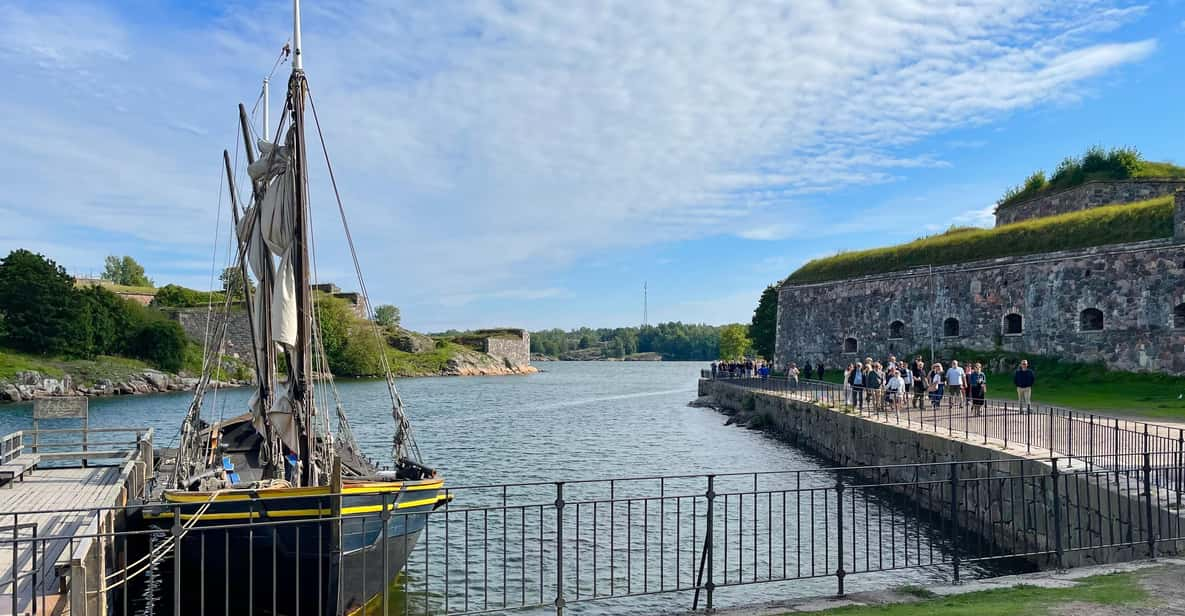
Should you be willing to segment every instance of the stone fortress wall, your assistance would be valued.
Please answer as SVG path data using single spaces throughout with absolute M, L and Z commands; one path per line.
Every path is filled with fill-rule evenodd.
M 511 338 L 507 336 L 487 337 L 484 343 L 484 352 L 491 356 L 508 364 L 508 367 L 530 366 L 530 336 L 526 330 L 516 330 L 519 338 Z
M 1185 192 L 1175 193 L 1174 237 L 1162 240 L 989 260 L 814 284 L 783 284 L 779 291 L 775 360 L 781 365 L 821 361 L 833 369 L 841 369 L 856 358 L 898 356 L 933 347 L 940 358 L 946 348 L 1006 351 L 1054 356 L 1080 362 L 1102 362 L 1115 369 L 1185 374 Z
M 207 317 L 208 312 L 206 307 L 164 309 L 165 313 L 172 319 L 180 324 L 186 335 L 193 342 L 202 345 L 206 339 L 208 325 L 211 339 L 219 329 L 223 320 L 228 319 L 225 348 L 228 355 L 244 360 L 252 361 L 252 337 L 247 313 L 244 308 L 232 306 L 228 313 L 223 313 L 219 306 Z
M 1071 212 L 1110 204 L 1135 202 L 1168 195 L 1185 188 L 1185 179 L 1165 179 L 1145 178 L 1141 179 L 1106 181 L 1089 181 L 1084 184 L 997 208 L 995 225 L 999 226 L 1024 220 Z

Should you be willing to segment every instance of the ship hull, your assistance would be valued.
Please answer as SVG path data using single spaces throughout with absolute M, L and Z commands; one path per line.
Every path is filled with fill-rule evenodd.
M 206 505 L 193 502 L 196 494 L 182 493 L 185 502 L 172 502 L 144 517 L 153 528 L 170 533 L 179 512 L 181 525 L 191 525 L 182 538 L 179 559 L 163 566 L 176 568 L 169 571 L 168 588 L 160 588 L 158 606 L 171 613 L 179 603 L 181 614 L 203 614 L 324 615 L 381 613 L 382 597 L 389 591 L 419 541 L 429 513 L 446 499 L 439 479 L 398 485 L 372 492 L 354 488 L 343 490 L 340 519 L 332 516 L 332 498 L 326 495 L 283 497 L 281 493 L 300 489 L 270 490 L 267 498 L 215 500 Z M 179 588 L 179 602 L 172 601 Z

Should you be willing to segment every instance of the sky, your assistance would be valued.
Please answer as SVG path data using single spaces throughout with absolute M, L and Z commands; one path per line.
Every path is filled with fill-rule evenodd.
M 534 328 L 637 325 L 643 318 L 643 284 L 648 287 L 648 321 L 748 322 L 761 290 L 812 258 L 912 239 L 957 224 L 991 226 L 993 204 L 1006 188 L 1092 145 L 1137 147 L 1148 159 L 1185 163 L 1185 2 L 1135 3 L 1100 0 L 782 1 L 662 0 L 304 1 L 303 56 L 314 103 L 372 303 L 400 305 L 405 326 L 425 331 L 501 326 Z M 216 288 L 212 274 L 229 263 L 229 202 L 220 153 L 227 147 L 243 168 L 236 105 L 245 102 L 260 132 L 259 85 L 272 73 L 272 122 L 277 122 L 290 64 L 276 60 L 291 35 L 291 2 L 130 0 L 86 3 L 0 0 L 0 256 L 20 247 L 43 253 L 77 275 L 95 275 L 107 254 L 132 255 L 157 283 Z M 359 289 L 321 151 L 315 146 L 310 172 L 317 279 Z

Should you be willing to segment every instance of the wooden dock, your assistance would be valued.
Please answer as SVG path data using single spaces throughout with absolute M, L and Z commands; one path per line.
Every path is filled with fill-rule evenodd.
M 143 428 L 87 428 L 84 419 L 83 428 L 25 431 L 4 437 L 9 458 L 35 461 L 36 466 L 0 484 L 0 615 L 25 614 L 50 614 L 101 615 L 107 613 L 104 583 L 108 562 L 119 562 L 111 541 L 102 535 L 117 531 L 123 514 L 115 509 L 142 495 L 153 468 L 152 430 Z

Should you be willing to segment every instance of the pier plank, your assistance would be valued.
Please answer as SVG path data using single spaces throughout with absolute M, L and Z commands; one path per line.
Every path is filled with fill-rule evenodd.
M 0 615 L 12 614 L 12 582 L 14 571 L 22 576 L 18 591 L 18 611 L 25 611 L 32 596 L 56 595 L 60 586 L 56 565 L 68 563 L 74 548 L 83 540 L 76 536 L 86 533 L 95 516 L 93 511 L 59 511 L 116 505 L 122 486 L 120 468 L 112 466 L 83 468 L 39 468 L 9 489 L 0 490 Z M 33 585 L 33 547 L 31 530 L 23 528 L 29 524 L 37 524 L 37 584 Z M 13 550 L 13 532 L 18 532 L 22 542 Z M 20 524 L 19 532 L 10 527 Z

